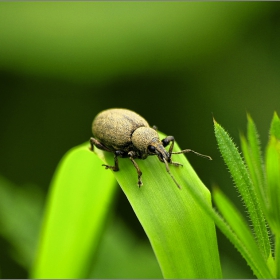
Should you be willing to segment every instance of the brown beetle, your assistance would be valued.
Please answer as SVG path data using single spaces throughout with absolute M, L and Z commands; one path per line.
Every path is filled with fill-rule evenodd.
M 156 128 L 156 127 L 151 128 L 146 120 L 136 113 L 127 109 L 110 109 L 100 112 L 95 118 L 92 124 L 92 131 L 95 138 L 90 138 L 91 150 L 93 151 L 95 145 L 99 149 L 114 153 L 114 159 L 115 165 L 111 166 L 103 164 L 104 168 L 119 171 L 118 161 L 118 157 L 124 158 L 129 157 L 137 171 L 138 177 L 138 185 L 139 187 L 143 185 L 141 179 L 142 173 L 135 160 L 136 158 L 145 159 L 149 156 L 153 155 L 157 155 L 159 160 L 165 163 L 166 169 L 177 186 L 179 188 L 181 188 L 171 173 L 169 168 L 168 163 L 177 166 L 182 166 L 182 164 L 171 161 L 171 155 L 192 152 L 198 155 L 211 159 L 211 157 L 200 154 L 192 150 L 188 149 L 177 152 L 173 152 L 174 142 L 175 140 L 173 136 L 168 136 L 160 141 Z M 164 148 L 171 143 L 168 153 Z

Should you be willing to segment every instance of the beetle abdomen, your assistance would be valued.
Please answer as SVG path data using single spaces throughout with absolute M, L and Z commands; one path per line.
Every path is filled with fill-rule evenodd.
M 108 109 L 98 114 L 94 120 L 92 126 L 92 131 L 94 136 L 103 144 L 108 148 L 114 150 L 118 150 L 129 151 L 133 146 L 131 141 L 131 137 L 133 133 L 137 128 L 142 127 L 149 127 L 148 122 L 142 117 L 136 113 L 132 111 L 125 109 Z

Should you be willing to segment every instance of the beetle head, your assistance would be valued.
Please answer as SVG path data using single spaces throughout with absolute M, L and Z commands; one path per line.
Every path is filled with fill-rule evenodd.
M 132 135 L 132 142 L 134 146 L 139 152 L 142 159 L 147 158 L 147 156 L 152 155 L 157 155 L 161 162 L 165 161 L 162 159 L 164 159 L 169 162 L 170 161 L 170 157 L 169 153 L 165 150 L 159 138 L 158 134 L 153 128 L 147 127 L 141 127 L 137 129 L 136 129 Z
M 165 149 L 162 144 L 156 131 L 153 129 L 149 127 L 141 127 L 137 129 L 136 129 L 132 135 L 132 142 L 134 146 L 137 150 L 138 151 L 138 155 L 143 159 L 147 158 L 150 155 L 157 155 L 157 156 L 160 161 L 165 163 L 166 169 L 169 174 L 179 189 L 181 189 L 180 185 L 178 183 L 173 176 L 170 171 L 168 165 L 171 161 L 171 154 L 165 150 Z

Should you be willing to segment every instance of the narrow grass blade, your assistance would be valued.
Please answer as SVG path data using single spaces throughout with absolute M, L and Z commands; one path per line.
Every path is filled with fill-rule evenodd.
M 268 221 L 271 228 L 275 236 L 275 251 L 276 273 L 276 277 L 280 279 L 280 218 L 280 142 L 272 135 L 269 142 L 267 149 L 266 158 L 267 182 L 268 188 Z
M 35 263 L 31 275 L 32 278 L 85 278 L 88 276 L 90 261 L 98 242 L 105 218 L 115 190 L 115 180 L 111 173 L 100 167 L 102 163 L 98 157 L 88 150 L 89 144 L 83 144 L 70 150 L 61 161 L 51 184 L 51 188 L 47 203 L 45 215 Z
M 276 273 L 276 277 L 280 279 L 280 119 L 275 111 L 271 124 L 270 131 L 270 137 L 268 145 L 266 151 L 266 168 L 267 178 L 268 200 L 268 220 L 274 234 L 275 242 L 275 255 Z
M 261 210 L 260 204 L 254 190 L 253 184 L 251 180 L 246 167 L 235 145 L 226 131 L 215 121 L 214 122 L 215 134 L 218 144 L 219 149 L 225 162 L 228 167 L 237 188 L 241 195 L 244 202 L 249 213 L 250 218 L 252 222 L 255 236 L 257 243 L 262 253 L 264 259 L 266 260 L 270 254 L 267 244 L 269 244 L 269 238 L 263 213 Z
M 267 174 L 268 194 L 268 198 L 269 204 L 268 202 L 269 221 L 273 231 L 275 234 L 280 235 L 280 141 L 273 136 L 271 136 L 267 149 L 266 158 L 266 170 Z
M 274 136 L 276 139 L 280 140 L 280 120 L 276 112 L 274 112 L 274 115 L 271 123 L 270 130 L 270 135 Z
M 279 279 L 280 279 L 280 235 L 276 235 L 275 240 L 275 258 L 276 270 L 275 268 L 276 272 L 276 278 Z
M 258 270 L 263 270 L 263 274 L 268 273 L 268 268 L 265 263 L 263 259 L 260 251 L 258 247 L 250 229 L 246 221 L 242 215 L 239 211 L 234 205 L 223 193 L 220 189 L 215 187 L 212 192 L 214 201 L 219 211 L 225 219 L 234 232 L 240 240 L 245 246 L 247 250 L 251 251 L 251 253 L 254 257 L 257 264 Z M 271 267 L 275 264 L 271 255 L 269 257 L 272 262 L 269 267 Z M 270 269 L 271 273 L 273 274 L 273 269 Z
M 267 198 L 264 168 L 261 152 L 259 137 L 256 126 L 251 117 L 247 115 L 248 122 L 247 129 L 247 136 L 248 142 L 242 134 L 241 137 L 241 146 L 246 163 L 248 167 L 248 170 L 250 174 L 256 194 L 257 195 L 262 207 L 262 212 L 266 212 Z M 267 253 L 269 250 L 269 244 L 267 244 Z
M 140 189 L 137 185 L 137 173 L 132 163 L 126 158 L 119 158 L 119 163 L 120 171 L 114 173 L 145 231 L 150 241 L 162 271 L 164 278 L 221 278 L 221 272 L 216 237 L 215 226 L 212 220 L 200 207 L 192 196 L 190 189 L 196 189 L 201 199 L 211 208 L 211 199 L 209 191 L 200 180 L 188 162 L 184 155 L 174 155 L 173 160 L 182 163 L 183 167 L 170 166 L 170 170 L 183 189 L 178 189 L 174 182 L 166 171 L 164 164 L 159 161 L 157 157 L 149 157 L 144 160 L 136 160 L 143 174 L 143 185 Z M 113 155 L 96 149 L 96 153 L 105 158 L 106 164 L 113 165 Z M 175 144 L 175 151 L 179 151 L 179 147 Z M 164 138 L 163 134 L 159 135 Z
M 257 246 L 256 242 L 248 225 L 241 213 L 239 211 L 233 204 L 225 195 L 221 190 L 215 187 L 212 192 L 215 203 L 219 211 L 225 219 L 229 225 L 237 235 L 240 240 L 249 248 L 252 248 L 254 252 L 258 252 L 259 250 Z
M 192 189 L 192 193 L 196 200 L 201 206 L 206 213 L 213 219 L 221 231 L 230 241 L 236 248 L 247 262 L 250 267 L 255 275 L 260 279 L 273 278 L 273 277 L 264 259 L 259 257 L 256 253 L 253 248 L 247 247 L 244 243 L 237 235 L 229 225 L 220 214 L 216 212 L 213 208 L 206 204 L 200 198 L 196 191 Z

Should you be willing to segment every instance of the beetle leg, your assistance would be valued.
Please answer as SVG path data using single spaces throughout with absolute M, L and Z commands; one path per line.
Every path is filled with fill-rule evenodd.
M 96 146 L 98 149 L 110 152 L 113 152 L 110 150 L 100 142 L 94 138 L 92 138 L 94 137 L 90 138 L 90 143 L 91 145 L 90 150 L 92 151 L 94 150 L 94 146 Z
M 170 162 L 169 163 L 173 165 L 178 167 L 179 166 L 183 166 L 183 164 L 177 162 L 173 162 L 170 157 Z
M 90 150 L 92 151 L 94 150 L 94 146 L 96 146 L 98 149 L 110 152 L 113 152 L 97 140 L 94 138 L 90 138 L 90 143 L 91 145 Z M 102 164 L 103 167 L 104 165 L 106 169 L 110 169 L 114 171 L 119 171 L 118 160 L 117 156 L 121 155 L 123 153 L 119 151 L 115 151 L 114 154 L 114 161 L 115 165 L 114 166 L 110 166 L 105 164 Z
M 180 185 L 178 183 L 175 179 L 171 172 L 170 171 L 168 164 L 168 163 L 165 158 L 163 158 L 164 164 L 165 162 L 166 170 L 171 177 L 172 179 L 175 183 L 179 189 L 181 189 Z
M 173 165 L 178 167 L 179 166 L 183 166 L 183 165 L 177 162 L 173 162 L 171 159 L 172 154 L 174 154 L 173 149 L 175 140 L 174 136 L 167 136 L 166 138 L 162 139 L 162 143 L 165 148 L 171 141 L 171 146 L 169 148 L 169 160 L 168 162 Z
M 138 177 L 138 183 L 139 189 L 143 184 L 141 178 L 142 177 L 142 173 L 139 167 L 135 161 L 134 159 L 135 155 L 136 154 L 132 151 L 128 152 L 128 155 L 134 166 L 137 171 Z
M 114 161 L 115 165 L 114 166 L 110 166 L 105 164 L 102 164 L 103 167 L 104 165 L 106 169 L 110 169 L 114 171 L 119 171 L 118 160 L 118 158 L 117 157 L 123 153 L 120 151 L 115 151 L 114 156 Z

